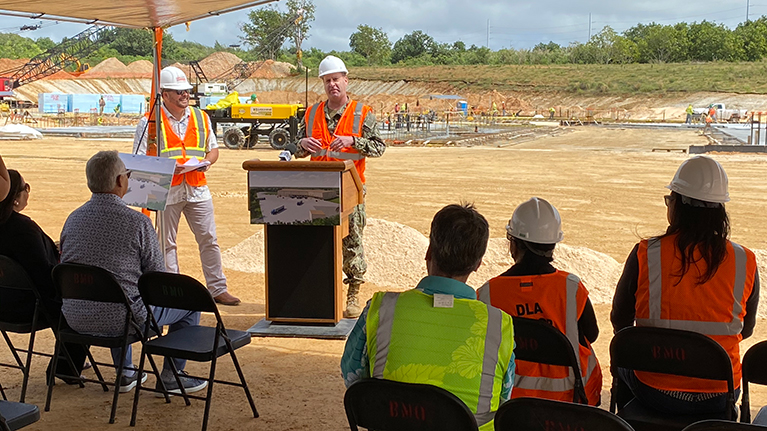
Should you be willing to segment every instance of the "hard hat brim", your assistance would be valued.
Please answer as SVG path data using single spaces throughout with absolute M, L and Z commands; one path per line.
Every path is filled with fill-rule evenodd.
M 160 87 L 161 89 L 176 90 L 190 90 L 193 88 L 192 85 L 188 84 L 169 84 Z

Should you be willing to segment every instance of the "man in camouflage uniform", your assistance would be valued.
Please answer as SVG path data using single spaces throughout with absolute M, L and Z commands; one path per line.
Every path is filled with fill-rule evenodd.
M 375 116 L 369 107 L 351 100 L 347 95 L 346 90 L 348 83 L 347 70 L 342 60 L 329 55 L 320 63 L 319 72 L 328 100 L 310 107 L 298 130 L 295 157 L 299 158 L 311 155 L 313 160 L 353 160 L 364 185 L 365 157 L 380 157 L 384 153 L 386 146 L 379 133 Z M 364 275 L 367 269 L 362 242 L 363 230 L 366 224 L 365 203 L 356 206 L 349 218 L 349 235 L 343 239 L 343 270 L 346 276 L 344 283 L 348 285 L 346 308 L 343 317 L 356 318 L 363 311 L 358 298 L 360 285 L 364 282 Z M 363 194 L 367 187 L 363 185 Z M 326 126 L 327 131 L 320 130 Z M 361 122 L 362 128 L 358 130 Z

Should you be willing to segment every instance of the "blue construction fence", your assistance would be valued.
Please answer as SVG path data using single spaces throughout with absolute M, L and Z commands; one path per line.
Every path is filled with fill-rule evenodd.
M 105 103 L 102 113 L 109 114 L 114 114 L 116 105 L 120 104 L 120 113 L 133 114 L 144 114 L 146 107 L 146 99 L 144 95 L 134 94 L 76 94 L 54 93 L 42 93 L 38 95 L 38 109 L 40 113 L 58 113 L 62 112 L 99 113 L 99 102 L 103 96 Z

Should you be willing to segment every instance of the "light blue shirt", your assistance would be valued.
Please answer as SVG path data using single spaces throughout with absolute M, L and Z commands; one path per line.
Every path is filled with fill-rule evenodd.
M 367 347 L 366 320 L 370 304 L 369 300 L 347 340 L 341 362 L 341 369 L 346 387 L 361 379 L 371 377 Z M 440 294 L 448 294 L 460 299 L 476 300 L 476 294 L 474 289 L 464 283 L 450 278 L 434 276 L 427 276 L 420 281 L 416 288 L 424 293 L 429 295 Z M 503 386 L 501 392 L 501 402 L 507 401 L 510 397 L 511 391 L 513 385 L 515 365 L 515 357 L 512 351 L 510 362 L 503 380 Z

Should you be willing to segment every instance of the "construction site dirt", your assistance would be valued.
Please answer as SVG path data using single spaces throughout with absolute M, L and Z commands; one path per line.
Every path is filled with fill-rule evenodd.
M 424 256 L 431 217 L 448 203 L 473 202 L 491 225 L 491 241 L 483 266 L 468 281 L 475 288 L 510 265 L 504 228 L 517 204 L 535 195 L 551 201 L 561 212 L 565 239 L 556 256 L 556 264 L 581 276 L 591 293 L 602 334 L 594 345 L 604 376 L 602 407 L 609 405 L 610 367 L 608 348 L 612 333 L 609 317 L 612 292 L 626 257 L 638 239 L 662 233 L 666 227 L 665 187 L 687 154 L 675 150 L 708 143 L 697 131 L 581 127 L 509 146 L 498 146 L 499 142 L 480 143 L 472 147 L 390 147 L 382 158 L 367 160 L 367 209 L 369 220 L 365 243 L 370 269 L 361 293 L 366 301 L 377 290 L 409 290 L 425 272 Z M 217 385 L 213 391 L 211 430 L 348 430 L 343 407 L 344 387 L 339 367 L 344 341 L 280 338 L 253 338 L 251 344 L 237 351 L 260 414 L 258 420 L 251 417 L 245 396 L 239 388 Z M 278 151 L 264 149 L 244 150 L 221 149 L 220 159 L 207 174 L 214 201 L 219 243 L 222 247 L 229 290 L 244 301 L 239 307 L 219 307 L 229 328 L 245 330 L 264 317 L 263 228 L 248 221 L 246 173 L 240 167 L 246 159 L 277 160 Z M 3 141 L 0 152 L 9 168 L 19 170 L 32 189 L 26 213 L 56 240 L 69 213 L 91 197 L 84 179 L 85 161 L 98 150 L 131 151 L 132 140 L 91 140 L 51 137 L 36 141 Z M 713 154 L 729 174 L 731 202 L 727 204 L 732 226 L 732 239 L 756 252 L 762 275 L 767 274 L 767 224 L 763 223 L 767 207 L 764 179 L 767 158 L 759 154 Z M 82 389 L 60 383 L 55 386 L 51 411 L 29 429 L 46 430 L 106 429 L 112 396 L 93 383 Z M 136 428 L 143 430 L 197 429 L 203 416 L 203 404 L 197 401 L 187 408 L 178 397 L 170 404 L 143 393 Z M 203 280 L 196 244 L 189 228 L 179 229 L 179 259 L 182 272 Z M 45 404 L 45 358 L 34 357 L 27 403 Z M 18 397 L 22 380 L 20 371 L 1 368 L 0 380 L 10 399 Z M 128 429 L 132 393 L 120 397 L 116 423 L 108 429 Z M 767 336 L 767 317 L 763 303 L 754 335 L 741 344 L 742 351 Z M 52 352 L 53 338 L 49 330 L 37 336 L 37 350 Z M 225 357 L 216 369 L 222 379 L 236 379 L 236 372 Z M 752 407 L 767 404 L 767 389 L 752 387 Z M 186 369 L 197 375 L 207 373 L 207 364 L 190 363 Z M 97 360 L 110 361 L 108 352 L 94 347 Z M 0 361 L 13 361 L 9 351 L 0 348 Z M 202 324 L 211 324 L 215 319 L 204 314 Z M 137 364 L 139 349 L 133 349 Z M 26 337 L 12 337 L 21 343 Z M 146 384 L 154 387 L 152 376 Z

